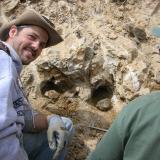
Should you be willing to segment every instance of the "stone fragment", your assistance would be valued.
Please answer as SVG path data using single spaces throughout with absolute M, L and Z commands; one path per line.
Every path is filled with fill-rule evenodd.
M 53 90 L 50 90 L 46 92 L 45 93 L 44 95 L 49 98 L 52 99 L 58 99 L 60 95 L 61 94 Z
M 160 71 L 156 73 L 155 78 L 156 83 L 160 84 Z
M 113 40 L 117 38 L 118 36 L 114 33 L 110 33 L 109 36 L 109 38 Z
M 126 24 L 125 27 L 126 31 L 128 32 L 131 37 L 135 37 L 137 39 L 134 39 L 138 42 L 142 42 L 147 40 L 147 36 L 145 30 L 141 28 L 137 27 L 136 27 L 132 24 Z
M 112 108 L 111 101 L 112 100 L 108 98 L 104 98 L 106 99 L 103 99 L 97 102 L 96 106 L 99 110 L 103 111 L 107 111 Z

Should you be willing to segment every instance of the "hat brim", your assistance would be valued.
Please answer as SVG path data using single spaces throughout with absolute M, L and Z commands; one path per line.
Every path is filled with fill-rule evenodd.
M 47 31 L 48 35 L 48 41 L 46 47 L 49 47 L 57 44 L 63 41 L 62 37 L 58 34 L 56 30 L 52 27 L 50 23 L 47 22 L 50 20 L 46 21 L 46 18 L 45 18 L 35 11 L 31 9 L 26 10 L 21 16 L 20 16 L 15 20 L 12 21 L 3 25 L 2 26 L 0 29 L 0 38 L 3 39 L 3 37 L 8 30 L 9 32 L 10 27 L 13 25 L 33 25 L 38 26 L 42 28 Z

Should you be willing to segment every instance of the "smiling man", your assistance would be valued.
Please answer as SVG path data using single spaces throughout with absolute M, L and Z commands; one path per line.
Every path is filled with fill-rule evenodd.
M 62 40 L 58 33 L 54 30 L 53 25 L 46 17 L 42 16 L 34 10 L 26 10 L 23 14 L 16 19 L 8 23 L 3 25 L 0 29 L 0 100 L 0 160 L 50 160 L 54 159 L 59 160 L 63 160 L 66 154 L 67 145 L 72 137 L 73 132 L 73 128 L 72 121 L 68 118 L 59 116 L 54 114 L 48 116 L 37 112 L 33 110 L 24 93 L 21 87 L 20 74 L 22 69 L 22 65 L 28 65 L 38 57 L 41 53 L 44 48 L 55 45 L 61 42 Z
M 35 60 L 40 54 L 43 48 L 45 48 L 46 45 L 48 40 L 48 36 L 47 32 L 43 29 L 37 26 L 14 26 L 16 25 L 12 26 L 9 32 L 9 38 L 5 41 L 8 43 L 15 49 L 21 60 L 24 65 L 26 65 Z M 21 33 L 20 31 L 21 29 Z
M 48 40 L 48 36 L 47 32 L 43 29 L 37 26 L 12 26 L 9 33 L 9 37 L 10 37 L 6 42 L 8 43 L 15 49 L 19 56 L 23 64 L 27 65 L 28 64 L 36 59 L 40 54 L 43 48 L 45 48 L 46 45 Z M 19 32 L 20 28 L 23 31 Z

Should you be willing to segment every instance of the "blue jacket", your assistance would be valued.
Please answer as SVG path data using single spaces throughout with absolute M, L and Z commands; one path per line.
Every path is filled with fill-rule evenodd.
M 9 49 L 11 54 L 10 56 L 5 52 L 1 50 L 0 51 L 0 160 L 28 160 L 28 157 L 25 151 L 24 151 L 21 139 L 22 139 L 22 128 L 23 130 L 25 124 L 24 115 L 24 110 L 31 110 L 31 107 L 27 101 L 20 86 L 19 81 L 19 76 L 22 68 L 22 64 L 20 59 L 18 55 L 15 51 L 11 46 L 7 45 Z

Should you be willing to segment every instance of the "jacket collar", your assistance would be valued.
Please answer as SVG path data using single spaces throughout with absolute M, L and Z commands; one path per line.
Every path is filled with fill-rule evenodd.
M 12 46 L 5 42 L 2 42 L 9 48 L 10 51 L 10 55 L 14 63 L 18 73 L 20 75 L 21 72 L 23 67 L 22 62 L 19 56 L 15 50 Z

